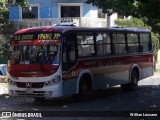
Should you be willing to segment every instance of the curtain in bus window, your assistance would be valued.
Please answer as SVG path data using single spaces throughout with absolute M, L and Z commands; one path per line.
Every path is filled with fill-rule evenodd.
M 149 49 L 151 44 L 150 43 L 150 38 L 149 34 L 142 33 L 144 34 L 140 34 L 140 46 L 141 52 L 147 52 L 151 50 Z
M 78 44 L 78 52 L 79 56 L 93 56 L 91 55 L 95 54 L 94 45 L 93 35 L 91 36 L 90 34 L 84 33 L 79 33 L 81 34 L 77 34 Z
M 131 53 L 139 52 L 139 46 L 138 35 L 136 34 L 127 34 L 128 46 L 128 52 Z
M 113 40 L 112 38 L 113 42 L 113 53 L 118 54 L 122 53 L 126 53 L 126 48 L 125 35 L 123 34 L 113 34 Z
M 109 34 L 103 33 L 98 33 L 98 35 L 96 37 L 97 50 L 97 54 L 100 55 L 106 55 L 109 54 L 107 55 L 111 54 L 110 39 L 110 38 Z

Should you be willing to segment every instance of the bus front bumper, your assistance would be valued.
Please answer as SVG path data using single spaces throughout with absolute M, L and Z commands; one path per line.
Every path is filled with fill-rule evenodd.
M 9 95 L 14 96 L 20 96 L 35 97 L 43 97 L 47 98 L 56 97 L 61 97 L 61 93 L 60 86 L 58 83 L 57 85 L 49 86 L 41 88 L 18 88 L 20 87 L 10 85 L 8 86 L 9 90 Z

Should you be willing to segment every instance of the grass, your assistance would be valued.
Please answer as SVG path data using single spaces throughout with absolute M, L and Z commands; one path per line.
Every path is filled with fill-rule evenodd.
M 157 69 L 154 71 L 160 73 L 160 69 Z
M 155 69 L 154 73 L 156 74 L 160 74 L 160 68 L 158 67 L 159 68 Z

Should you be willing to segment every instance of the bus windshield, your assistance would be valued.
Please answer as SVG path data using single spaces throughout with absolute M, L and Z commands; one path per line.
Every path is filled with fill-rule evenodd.
M 11 40 L 11 45 L 9 59 L 10 64 L 57 64 L 58 66 L 59 62 L 59 56 L 60 52 L 61 38 L 60 34 L 55 32 L 56 33 L 34 33 L 16 34 L 14 35 Z
M 42 45 L 25 45 L 15 46 L 11 46 L 11 52 L 9 58 L 11 61 L 12 59 L 12 64 L 57 64 L 58 66 L 59 62 L 60 45 L 55 45 L 47 44 L 49 45 L 45 44 L 46 45 L 40 44 Z

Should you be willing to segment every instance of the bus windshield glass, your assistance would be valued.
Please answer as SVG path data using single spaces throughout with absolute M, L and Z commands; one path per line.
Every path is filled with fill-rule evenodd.
M 28 40 L 27 37 L 24 39 L 20 39 L 25 37 L 22 35 L 17 37 L 17 36 L 12 40 L 11 41 L 10 55 L 9 56 L 10 64 L 53 64 L 57 65 L 59 64 L 60 46 L 60 41 L 59 37 L 53 39 L 54 33 L 53 35 L 52 33 L 50 38 L 48 33 L 46 34 L 41 34 L 41 36 L 37 35 L 36 35 L 37 37 L 32 36 L 32 38 L 31 39 L 31 35 L 28 35 Z M 46 38 L 47 36 L 47 40 Z M 36 39 L 37 38 L 39 39 Z

